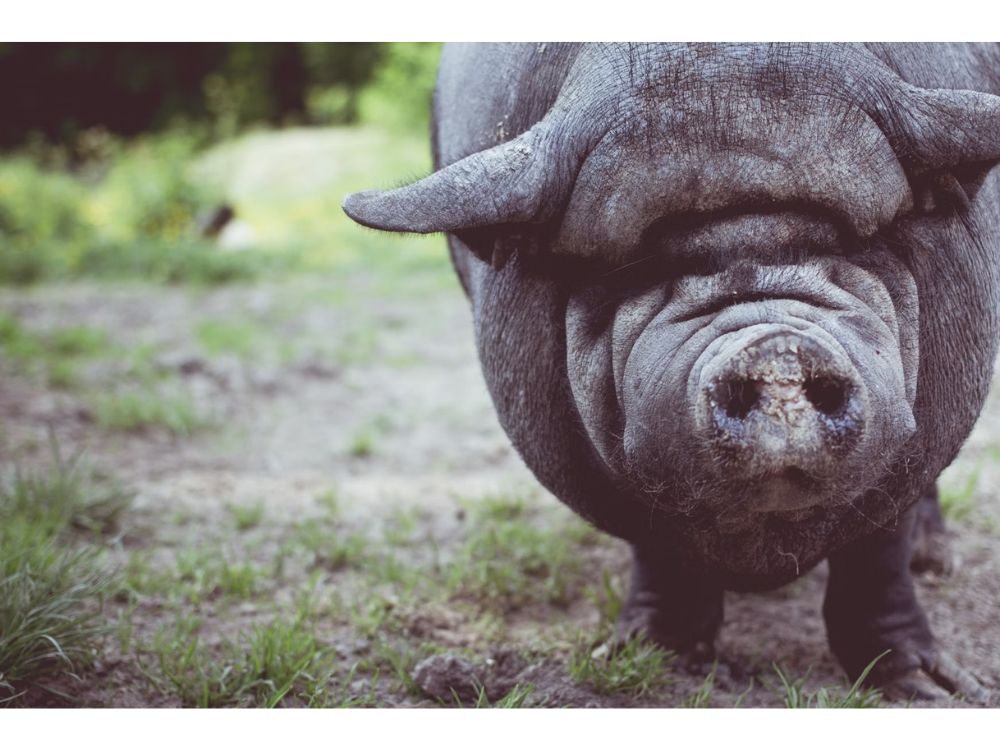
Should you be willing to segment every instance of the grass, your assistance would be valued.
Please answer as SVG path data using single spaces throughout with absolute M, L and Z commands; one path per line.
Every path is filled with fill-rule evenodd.
M 7 481 L 0 481 L 0 518 L 9 523 L 24 522 L 53 538 L 62 533 L 74 530 L 90 532 L 94 534 L 108 534 L 117 530 L 122 516 L 132 502 L 134 494 L 100 472 L 86 467 L 78 455 L 68 458 L 63 457 L 53 441 L 51 461 L 45 469 L 23 470 L 16 466 L 7 468 L 11 475 Z
M 946 519 L 958 522 L 966 520 L 971 517 L 977 507 L 975 498 L 981 472 L 981 467 L 977 465 L 969 474 L 963 483 L 958 485 L 941 483 L 940 488 L 939 502 L 942 513 Z
M 845 694 L 835 688 L 821 687 L 814 691 L 810 691 L 805 688 L 805 683 L 808 678 L 808 674 L 796 680 L 789 679 L 777 664 L 772 665 L 781 683 L 780 693 L 786 708 L 876 708 L 881 705 L 882 697 L 881 692 L 876 689 L 863 687 L 864 682 L 879 660 L 889 652 L 885 651 L 868 664 L 856 681 L 852 684 Z
M 52 330 L 47 337 L 53 354 L 64 357 L 94 356 L 103 352 L 108 348 L 108 336 L 104 330 L 85 326 L 71 326 Z
M 186 284 L 198 286 L 211 286 L 252 281 L 261 277 L 286 273 L 295 267 L 295 255 L 252 251 L 236 253 L 221 252 L 212 244 L 192 238 L 176 240 L 169 240 L 153 237 L 127 241 L 105 242 L 88 245 L 77 253 L 77 258 L 72 271 L 60 273 L 47 269 L 38 270 L 39 277 L 92 277 L 111 280 L 136 278 L 159 284 Z M 57 246 L 46 250 L 44 254 L 58 254 L 66 252 Z
M 171 565 L 152 559 L 146 552 L 133 552 L 125 566 L 119 597 L 130 602 L 142 601 L 146 596 L 165 597 L 174 609 L 214 601 L 229 602 L 253 600 L 264 591 L 270 580 L 263 568 L 248 560 L 234 559 L 230 552 L 216 547 L 192 547 L 179 550 Z
M 430 590 L 436 580 L 436 567 L 425 563 L 415 564 L 405 557 L 397 555 L 395 550 L 390 549 L 369 556 L 367 571 L 369 580 L 375 585 L 391 585 L 398 594 L 410 596 L 421 584 L 425 584 L 423 593 L 431 600 L 436 600 L 439 592 Z
M 243 358 L 249 358 L 254 352 L 259 332 L 259 326 L 252 325 L 241 321 L 204 321 L 197 326 L 195 336 L 201 347 L 208 355 L 233 354 Z
M 355 668 L 359 671 L 374 675 L 378 675 L 383 678 L 387 676 L 395 681 L 395 689 L 404 695 L 415 697 L 423 697 L 422 692 L 413 679 L 413 673 L 416 666 L 422 659 L 436 652 L 439 648 L 434 644 L 404 639 L 393 639 L 383 633 L 378 633 L 372 636 L 367 655 L 355 664 Z
M 104 330 L 83 326 L 67 326 L 43 332 L 27 330 L 14 316 L 0 312 L 0 354 L 14 366 L 15 371 L 39 377 L 52 388 L 71 388 L 78 384 L 78 369 L 81 363 L 107 353 L 110 348 L 107 334 Z
M 570 659 L 568 666 L 569 677 L 577 684 L 585 684 L 601 695 L 621 694 L 636 697 L 670 684 L 672 678 L 667 669 L 675 655 L 641 638 L 633 638 L 620 647 L 612 649 L 606 656 L 592 657 L 590 643 L 580 646 Z
M 226 552 L 213 548 L 183 549 L 176 558 L 174 580 L 179 584 L 176 588 L 188 602 L 195 603 L 208 599 L 222 597 L 239 600 L 252 599 L 263 587 L 263 571 L 251 562 L 239 560 L 231 560 Z
M 710 708 L 713 691 L 714 691 L 717 665 L 713 665 L 713 667 L 703 682 L 694 693 L 687 698 L 681 706 L 685 708 Z
M 377 691 L 381 680 L 381 674 L 378 670 L 368 678 L 368 691 L 356 694 L 353 689 L 356 680 L 357 666 L 355 664 L 344 677 L 337 680 L 336 684 L 316 685 L 316 689 L 309 697 L 309 707 L 330 708 L 347 708 L 380 707 Z
M 335 520 L 339 515 L 341 510 L 339 493 L 336 488 L 332 487 L 316 495 L 316 502 L 323 510 L 328 519 Z
M 163 693 L 177 698 L 184 707 L 273 707 L 284 704 L 313 706 L 322 705 L 329 696 L 328 684 L 334 673 L 331 652 L 321 644 L 301 619 L 292 620 L 276 619 L 266 625 L 255 626 L 250 633 L 232 641 L 227 640 L 214 647 L 202 642 L 199 635 L 200 620 L 191 618 L 179 620 L 173 629 L 161 631 L 154 640 L 149 654 L 153 659 L 153 666 L 143 663 L 143 671 L 155 687 Z
M 345 367 L 357 367 L 373 364 L 377 359 L 379 344 L 379 331 L 378 324 L 372 320 L 364 322 L 355 322 L 353 327 L 344 332 L 337 342 L 331 354 L 332 361 L 338 365 Z
M 364 535 L 357 533 L 346 533 L 335 524 L 312 521 L 304 521 L 295 525 L 290 541 L 291 545 L 303 550 L 310 555 L 309 569 L 322 568 L 329 571 L 335 571 L 347 568 L 360 567 L 367 559 L 368 540 Z
M 373 432 L 370 428 L 365 428 L 355 433 L 351 438 L 348 449 L 349 454 L 355 458 L 367 458 L 373 455 L 375 450 L 376 438 Z
M 348 607 L 348 614 L 351 625 L 358 634 L 367 638 L 372 638 L 391 629 L 395 606 L 393 601 L 378 595 L 367 597 L 363 600 L 353 600 Z
M 548 607 L 533 615 L 539 625 L 559 615 L 543 584 L 553 562 L 538 548 L 560 539 L 581 558 L 577 528 L 536 530 L 542 537 L 524 537 L 524 528 L 538 520 L 531 504 L 521 495 L 492 495 L 467 503 L 468 527 L 455 548 L 466 553 L 488 529 L 515 528 L 512 537 L 502 530 L 499 538 L 515 541 L 490 552 L 517 572 L 506 571 L 486 587 L 487 594 L 501 593 L 486 625 L 448 602 L 451 591 L 433 586 L 442 573 L 433 563 L 395 555 L 399 548 L 417 549 L 423 518 L 409 510 L 392 515 L 380 538 L 350 533 L 339 520 L 337 492 L 322 493 L 323 516 L 288 527 L 299 553 L 315 556 L 310 586 L 280 615 L 272 615 L 235 633 L 226 630 L 237 602 L 255 602 L 247 612 L 256 620 L 267 605 L 263 598 L 272 577 L 254 562 L 234 558 L 223 549 L 211 546 L 182 549 L 167 566 L 145 552 L 133 553 L 122 585 L 108 579 L 93 552 L 65 557 L 65 569 L 48 559 L 60 553 L 56 544 L 45 545 L 5 521 L 0 531 L 27 540 L 18 555 L 31 555 L 68 589 L 66 596 L 36 593 L 32 610 L 70 606 L 77 613 L 65 619 L 61 608 L 48 615 L 69 623 L 69 633 L 54 633 L 59 649 L 44 639 L 35 644 L 37 663 L 47 665 L 41 675 L 86 668 L 104 638 L 111 637 L 128 663 L 137 665 L 151 690 L 185 706 L 371 706 L 425 699 L 412 677 L 419 660 L 446 647 L 436 630 L 443 626 L 472 639 L 469 647 L 477 654 L 490 643 L 511 643 L 506 618 L 512 601 Z M 4 511 L 50 540 L 72 532 L 89 535 L 117 528 L 122 506 L 115 493 L 81 492 L 79 500 L 64 500 L 87 485 L 81 480 L 57 482 L 46 473 L 45 480 L 23 476 L 4 497 Z M 656 692 L 672 684 L 672 654 L 637 638 L 597 660 L 581 645 L 567 659 L 568 678 L 595 694 L 636 699 Z M 794 707 L 861 707 L 879 705 L 879 696 L 856 685 L 848 690 L 806 690 L 805 679 L 792 680 L 776 668 L 785 704 Z M 607 573 L 592 590 L 571 582 L 574 602 L 587 597 L 596 607 L 608 628 L 620 612 L 622 597 L 614 577 Z M 475 707 L 524 707 L 537 687 L 524 683 L 493 700 L 480 689 Z M 319 620 L 334 626 L 335 642 L 346 636 L 362 644 L 351 658 L 340 655 L 316 631 Z M 113 627 L 100 616 L 99 598 L 124 591 L 122 615 Z M 713 704 L 714 672 L 682 704 L 691 708 Z M 543 635 L 531 652 L 541 659 L 563 653 L 559 638 Z M 27 679 L 6 665 L 1 688 L 14 696 Z M 17 654 L 17 665 L 34 669 L 32 657 L 22 656 L 25 640 L 19 636 L 0 655 Z M 248 505 L 244 528 L 254 528 L 261 522 L 262 504 Z M 145 635 L 151 618 L 173 618 L 152 637 Z M 435 620 L 436 605 L 459 613 L 459 620 Z M 239 529 L 241 516 L 231 507 L 232 523 Z M 461 597 L 483 592 L 471 587 L 461 589 Z M 0 638 L 18 631 L 5 625 Z M 496 580 L 515 586 L 497 589 Z M 349 570 L 347 577 L 329 575 Z M 0 556 L 11 554 L 3 544 Z
M 485 688 L 480 687 L 476 702 L 474 708 L 522 708 L 535 689 L 533 684 L 528 683 L 526 684 L 517 684 L 506 694 L 495 701 L 490 702 L 486 695 Z
M 251 530 L 258 527 L 265 518 L 266 510 L 263 502 L 259 501 L 250 505 L 230 505 L 229 511 L 233 519 L 234 525 L 237 531 L 243 532 Z
M 118 600 L 134 603 L 143 596 L 152 595 L 164 595 L 170 592 L 174 586 L 174 577 L 171 569 L 165 569 L 159 565 L 155 565 L 147 552 L 142 550 L 132 552 L 123 569 L 120 589 L 116 593 Z
M 136 432 L 148 429 L 161 429 L 178 436 L 187 437 L 209 425 L 209 420 L 201 414 L 189 394 L 181 390 L 175 393 L 169 393 L 144 388 L 137 390 L 100 396 L 94 401 L 93 408 L 95 420 L 100 427 L 114 431 Z
M 0 477 L 0 703 L 14 701 L 31 686 L 56 691 L 47 684 L 50 678 L 75 674 L 91 664 L 99 644 L 110 629 L 102 614 L 102 599 L 114 589 L 116 575 L 106 570 L 99 546 L 82 542 L 79 533 L 104 534 L 116 529 L 122 514 L 131 501 L 131 494 L 84 471 L 77 460 L 64 461 L 55 450 L 51 465 L 35 471 L 13 470 L 12 476 Z
M 527 511 L 527 507 L 522 497 L 492 496 L 470 505 L 469 522 L 464 541 L 458 549 L 445 574 L 448 587 L 454 596 L 469 598 L 487 607 L 504 611 L 518 608 L 534 602 L 560 606 L 568 604 L 580 584 L 581 574 L 580 559 L 573 543 L 579 541 L 579 527 L 552 529 L 540 527 Z
M 620 589 L 612 580 L 611 574 L 606 569 L 602 573 L 600 588 L 588 587 L 584 592 L 586 597 L 596 606 L 599 615 L 598 638 L 603 639 L 610 638 L 613 634 L 624 605 L 624 595 Z
M 421 529 L 421 514 L 417 508 L 395 508 L 386 520 L 382 529 L 382 537 L 385 543 L 394 548 L 411 545 L 417 542 L 417 536 Z
M 209 421 L 198 409 L 187 390 L 154 364 L 155 350 L 148 345 L 122 352 L 111 345 L 106 331 L 88 326 L 71 326 L 54 328 L 48 331 L 27 330 L 14 316 L 0 313 L 0 355 L 13 364 L 14 371 L 43 379 L 51 387 L 81 389 L 96 422 L 102 428 L 115 431 L 138 431 L 146 429 L 162 429 L 179 436 L 188 436 L 208 425 Z M 121 360 L 126 364 L 107 382 L 86 384 L 80 376 L 80 365 L 100 358 Z
M 368 458 L 375 454 L 379 439 L 390 432 L 394 428 L 391 419 L 386 415 L 378 415 L 357 429 L 350 437 L 348 447 L 349 456 L 360 459 Z
M 8 519 L 0 536 L 0 683 L 0 703 L 16 698 L 30 685 L 38 685 L 42 679 L 60 674 L 74 674 L 91 663 L 98 644 L 108 630 L 100 614 L 99 601 L 110 585 L 108 575 L 101 571 L 96 549 L 66 550 L 54 539 L 23 522 L 12 523 Z

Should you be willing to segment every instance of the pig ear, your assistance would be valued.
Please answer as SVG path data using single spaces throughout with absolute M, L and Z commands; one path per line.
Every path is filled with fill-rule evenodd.
M 548 124 L 544 120 L 533 128 L 511 141 L 469 156 L 407 186 L 385 191 L 366 191 L 348 195 L 341 206 L 348 216 L 360 224 L 381 230 L 423 233 L 450 231 L 503 224 L 541 221 L 544 217 L 543 199 L 548 202 L 554 197 L 548 184 L 556 170 L 551 162 L 552 141 Z
M 910 86 L 908 115 L 904 124 L 905 155 L 914 161 L 916 165 L 925 170 L 944 170 L 954 175 L 971 198 L 981 185 L 988 171 L 1000 161 L 1000 97 L 972 91 L 940 89 L 921 89 Z

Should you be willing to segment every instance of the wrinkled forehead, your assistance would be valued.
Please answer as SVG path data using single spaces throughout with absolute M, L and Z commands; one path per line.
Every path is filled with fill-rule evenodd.
M 603 73 L 615 75 L 618 90 L 601 134 L 579 170 L 552 251 L 618 260 L 629 258 L 649 225 L 673 216 L 768 212 L 790 208 L 825 215 L 863 237 L 873 234 L 913 205 L 907 177 L 885 135 L 859 104 L 864 92 L 845 93 L 850 86 L 837 86 L 834 79 L 844 65 L 833 66 L 825 50 L 812 50 L 807 46 L 712 46 L 688 48 L 637 48 L 632 45 L 617 48 L 617 59 Z M 591 118 L 600 118 L 600 104 L 593 105 Z
M 910 83 L 861 45 L 585 45 L 577 54 L 555 100 L 542 118 L 515 137 L 461 157 L 415 183 L 384 191 L 363 191 L 344 198 L 343 210 L 362 225 L 394 231 L 479 233 L 486 239 L 472 252 L 501 265 L 512 247 L 621 260 L 630 258 L 646 228 L 671 217 L 790 212 L 826 219 L 864 238 L 886 227 L 910 209 L 918 192 L 920 214 L 966 210 L 1000 157 L 1000 97 L 977 90 L 921 88 Z M 927 64 L 970 65 L 972 48 L 961 54 L 942 51 Z
M 759 97 L 787 98 L 805 90 L 821 95 L 858 97 L 860 84 L 876 79 L 879 73 L 876 62 L 861 44 L 798 43 L 738 44 L 734 43 L 615 43 L 611 44 L 588 44 L 575 61 L 566 79 L 566 89 L 585 90 L 599 98 L 603 95 L 617 99 L 667 98 L 699 100 L 709 90 L 751 91 Z

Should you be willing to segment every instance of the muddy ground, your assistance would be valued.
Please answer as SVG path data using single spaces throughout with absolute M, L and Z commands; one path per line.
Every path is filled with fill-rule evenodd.
M 846 682 L 827 649 L 820 611 L 825 572 L 822 566 L 783 590 L 761 595 L 730 595 L 718 650 L 732 667 L 719 671 L 709 692 L 704 677 L 671 669 L 643 689 L 604 689 L 570 674 L 569 664 L 598 643 L 613 609 L 602 580 L 619 596 L 628 582 L 626 545 L 589 530 L 535 483 L 499 428 L 478 369 L 466 303 L 442 259 L 441 267 L 386 277 L 360 269 L 215 289 L 79 283 L 0 291 L 0 310 L 34 333 L 81 325 L 107 332 L 105 351 L 74 362 L 73 377 L 55 385 L 42 367 L 4 362 L 0 398 L 0 447 L 6 464 L 45 466 L 54 435 L 64 454 L 83 451 L 84 459 L 135 490 L 118 534 L 105 542 L 109 562 L 125 575 L 122 591 L 103 605 L 113 628 L 93 666 L 59 687 L 75 704 L 95 706 L 176 706 L 192 702 L 162 670 L 165 638 L 186 628 L 219 660 L 256 625 L 298 613 L 303 596 L 310 599 L 307 627 L 332 657 L 328 683 L 336 705 L 431 706 L 476 700 L 464 691 L 461 676 L 485 685 L 486 700 L 496 701 L 520 684 L 529 706 L 781 706 L 785 699 L 774 665 L 813 694 L 821 687 L 847 692 Z M 920 578 L 919 595 L 941 642 L 1000 696 L 1000 393 L 998 388 L 961 456 L 943 478 L 959 564 L 952 576 Z M 165 403 L 167 416 L 115 420 L 107 402 L 130 392 Z M 231 586 L 200 572 L 220 562 L 242 566 L 247 585 Z M 513 553 L 484 533 L 491 522 L 511 520 Z M 480 553 L 513 559 L 511 570 L 491 568 Z M 154 375 L 139 387 L 136 362 Z M 51 705 L 52 695 L 30 693 L 27 700 Z M 322 538 L 342 542 L 336 551 L 323 547 Z M 180 421 L 169 418 L 170 407 L 186 415 Z

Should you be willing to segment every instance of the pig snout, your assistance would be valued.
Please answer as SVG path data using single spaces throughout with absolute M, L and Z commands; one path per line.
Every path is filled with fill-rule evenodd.
M 815 340 L 798 333 L 776 332 L 757 337 L 736 334 L 701 373 L 701 389 L 704 394 L 705 423 L 713 433 L 708 437 L 724 449 L 734 448 L 763 467 L 778 470 L 794 464 L 815 462 L 817 450 L 842 456 L 857 444 L 864 432 L 867 408 L 865 387 L 847 358 L 831 351 Z
M 697 375 L 696 427 L 717 464 L 758 486 L 758 510 L 794 509 L 814 504 L 822 498 L 806 488 L 841 472 L 844 463 L 856 455 L 864 439 L 870 411 L 866 386 L 840 345 L 781 325 L 757 325 L 722 336 Z

